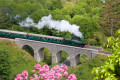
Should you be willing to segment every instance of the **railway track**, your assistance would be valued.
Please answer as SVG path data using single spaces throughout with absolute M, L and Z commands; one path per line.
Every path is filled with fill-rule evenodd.
M 104 49 L 102 47 L 90 46 L 88 44 L 86 48 L 98 50 L 98 54 L 107 55 L 112 55 L 112 52 L 107 52 L 102 50 Z

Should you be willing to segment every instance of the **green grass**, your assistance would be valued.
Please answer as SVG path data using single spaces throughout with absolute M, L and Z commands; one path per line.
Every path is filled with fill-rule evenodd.
M 73 68 L 69 67 L 69 71 L 68 69 L 69 74 L 74 73 L 76 75 L 77 79 L 78 80 L 93 80 L 93 79 L 95 75 L 93 74 L 91 74 L 91 72 L 93 68 L 93 67 L 97 67 L 103 65 L 105 60 L 106 60 L 107 56 L 99 55 L 97 56 L 91 60 L 85 63 L 80 64 Z
M 111 52 L 113 51 L 109 48 L 103 48 L 103 51 L 110 52 Z
M 89 60 L 89 58 L 84 54 L 83 53 L 80 57 L 80 62 L 83 63 Z
M 65 61 L 69 56 L 69 55 L 66 51 L 62 51 L 62 62 L 61 63 Z
M 2 39 L 0 39 L 0 50 L 5 51 L 10 55 L 10 60 L 9 58 L 11 68 L 10 71 L 11 71 L 10 78 L 8 79 L 13 80 L 15 78 L 16 74 L 18 74 L 24 71 L 25 70 L 32 72 L 30 71 L 33 70 L 35 65 L 37 64 L 37 63 L 33 57 L 32 55 L 31 57 L 31 54 L 27 52 L 26 51 L 19 48 L 13 41 Z M 41 64 L 42 66 L 47 63 L 44 62 L 39 62 L 39 64 Z
M 45 48 L 44 49 L 44 61 L 42 62 L 46 62 L 44 63 L 51 65 L 52 58 L 52 54 L 49 49 Z
M 28 70 L 29 71 L 33 69 L 35 67 L 33 67 L 36 63 L 36 62 L 32 56 L 28 53 L 26 51 L 22 50 L 12 41 L 7 40 L 3 39 L 0 39 L 0 50 L 6 51 L 10 56 L 10 60 L 9 58 L 11 68 L 10 71 L 11 71 L 10 78 L 8 79 L 12 80 L 16 75 L 16 74 L 20 73 L 25 70 Z

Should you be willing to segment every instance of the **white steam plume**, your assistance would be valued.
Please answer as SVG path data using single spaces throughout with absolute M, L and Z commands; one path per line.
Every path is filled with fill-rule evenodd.
M 68 31 L 69 32 L 72 34 L 76 35 L 78 37 L 82 38 L 82 34 L 83 33 L 79 32 L 79 26 L 77 26 L 74 24 L 71 25 L 68 21 L 63 20 L 59 21 L 54 20 L 50 19 L 53 17 L 50 15 L 48 16 L 46 16 L 42 17 L 42 18 L 37 24 L 35 23 L 34 22 L 31 18 L 27 17 L 29 18 L 26 18 L 26 20 L 19 23 L 20 26 L 31 27 L 29 26 L 34 26 L 38 28 L 39 29 L 43 28 L 45 26 L 49 27 L 51 30 L 53 28 L 59 31 L 64 32 Z

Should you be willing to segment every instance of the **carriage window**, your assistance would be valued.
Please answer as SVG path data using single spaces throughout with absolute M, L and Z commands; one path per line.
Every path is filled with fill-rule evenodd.
M 57 39 L 54 40 L 57 41 Z
M 32 36 L 29 37 L 32 38 Z
M 37 39 L 40 37 L 36 36 L 34 37 Z
M 50 40 L 50 38 L 47 39 Z
M 42 39 L 41 36 L 40 39 Z
M 38 38 L 40 37 L 36 36 L 37 39 L 40 39 Z

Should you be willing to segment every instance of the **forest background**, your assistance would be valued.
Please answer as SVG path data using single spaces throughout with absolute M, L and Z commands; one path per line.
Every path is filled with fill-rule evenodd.
M 36 24 L 43 16 L 47 16 L 50 14 L 52 15 L 52 19 L 55 20 L 65 20 L 70 22 L 70 24 L 74 24 L 80 27 L 79 30 L 83 34 L 84 38 L 84 42 L 85 40 L 88 45 L 94 45 L 99 46 L 106 47 L 107 40 L 106 42 L 107 37 L 113 35 L 120 26 L 120 21 L 118 20 L 120 17 L 119 12 L 120 14 L 120 1 L 118 0 L 0 0 L 0 29 L 5 29 L 19 31 L 24 32 L 28 32 L 40 34 L 55 36 L 73 39 L 76 39 L 81 40 L 69 32 L 59 32 L 58 34 L 57 30 L 53 29 L 49 29 L 49 28 L 45 26 L 44 28 L 40 29 L 37 28 L 33 26 L 27 27 L 21 27 L 18 23 L 26 19 L 28 16 L 33 19 Z

